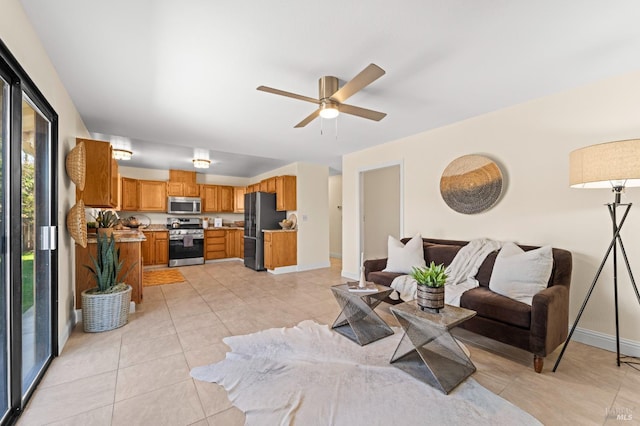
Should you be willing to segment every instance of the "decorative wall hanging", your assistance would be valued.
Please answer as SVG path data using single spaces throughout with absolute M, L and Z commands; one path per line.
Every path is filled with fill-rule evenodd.
M 485 211 L 492 207 L 500 197 L 503 185 L 502 173 L 496 163 L 486 157 L 478 155 L 465 155 L 454 160 L 444 169 L 440 183 L 440 192 L 447 205 L 457 212 L 465 214 L 473 214 Z

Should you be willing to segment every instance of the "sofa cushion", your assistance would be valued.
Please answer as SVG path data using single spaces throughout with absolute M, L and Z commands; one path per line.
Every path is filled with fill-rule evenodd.
M 462 247 L 457 245 L 450 245 L 441 244 L 437 245 L 430 245 L 423 247 L 426 254 L 426 258 L 425 259 L 427 264 L 433 261 L 436 265 L 443 264 L 446 266 L 450 265 L 454 258 L 458 252 Z
M 389 272 L 379 271 L 373 271 L 368 274 L 367 280 L 381 285 L 390 286 L 393 280 L 397 277 L 406 274 Z
M 549 245 L 537 249 L 526 251 L 512 243 L 506 243 L 497 256 L 489 283 L 489 287 L 492 291 L 530 305 L 535 294 L 547 287 L 553 265 L 552 249 Z
M 476 311 L 478 316 L 513 325 L 527 329 L 529 329 L 531 324 L 531 306 L 526 304 L 496 293 L 485 287 L 477 287 L 463 293 L 460 299 L 460 306 L 469 309 Z
M 388 256 L 386 268 L 382 271 L 396 273 L 409 274 L 413 267 L 421 268 L 426 266 L 424 257 L 423 246 L 423 242 L 419 233 L 405 244 L 390 235 L 388 238 Z

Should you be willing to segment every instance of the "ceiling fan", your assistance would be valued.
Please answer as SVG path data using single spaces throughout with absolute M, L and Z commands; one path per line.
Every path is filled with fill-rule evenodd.
M 372 63 L 365 68 L 357 75 L 343 86 L 339 89 L 339 81 L 337 77 L 329 76 L 324 76 L 319 79 L 319 95 L 318 99 L 313 98 L 264 86 L 257 87 L 257 90 L 288 97 L 313 103 L 320 107 L 295 126 L 295 128 L 303 127 L 320 115 L 322 118 L 336 118 L 340 112 L 377 121 L 379 121 L 386 116 L 386 113 L 371 110 L 342 103 L 347 99 L 385 74 L 385 71 L 378 66 Z

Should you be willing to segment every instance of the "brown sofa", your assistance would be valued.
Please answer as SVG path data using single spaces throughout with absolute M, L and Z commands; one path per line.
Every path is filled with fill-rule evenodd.
M 493 292 L 489 288 L 489 282 L 498 251 L 491 253 L 482 264 L 476 276 L 480 286 L 467 291 L 460 297 L 460 306 L 477 312 L 476 316 L 459 326 L 474 332 L 533 353 L 535 371 L 541 373 L 545 356 L 555 350 L 567 338 L 568 328 L 569 292 L 572 268 L 572 256 L 568 250 L 553 248 L 553 267 L 548 287 L 535 295 L 531 306 Z M 443 263 L 449 265 L 457 253 L 469 241 L 444 240 L 423 238 L 424 258 L 428 265 L 432 260 L 437 264 Z M 376 259 L 364 261 L 366 280 L 389 286 L 394 278 L 403 274 L 383 272 L 388 259 Z M 523 250 L 528 251 L 538 247 L 520 245 Z M 405 244 L 410 238 L 400 240 Z

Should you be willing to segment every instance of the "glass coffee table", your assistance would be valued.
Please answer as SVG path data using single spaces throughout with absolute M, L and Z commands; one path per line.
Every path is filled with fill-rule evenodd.
M 404 334 L 391 358 L 390 363 L 415 377 L 447 394 L 477 370 L 466 353 L 450 333 L 451 329 L 476 315 L 475 311 L 448 305 L 438 313 L 421 310 L 415 300 L 392 306 L 390 309 L 404 330 Z
M 375 284 L 375 289 L 366 292 L 349 290 L 349 283 L 333 286 L 330 288 L 336 300 L 341 307 L 342 311 L 332 325 L 332 329 L 362 346 L 390 335 L 394 334 L 393 330 L 373 311 L 393 290 L 389 287 L 381 285 Z M 357 283 L 351 283 L 351 285 L 357 285 Z

